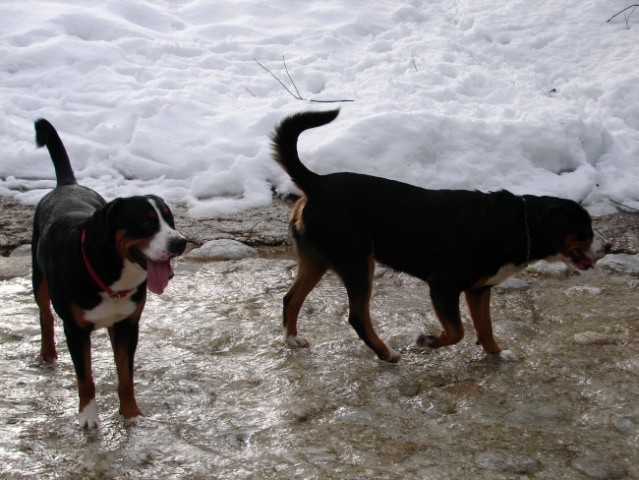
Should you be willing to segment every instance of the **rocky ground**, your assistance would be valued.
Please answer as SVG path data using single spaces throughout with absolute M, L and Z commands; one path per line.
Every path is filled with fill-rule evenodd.
M 189 217 L 184 208 L 178 207 L 174 208 L 178 230 L 188 238 L 192 248 L 201 245 L 209 240 L 232 239 L 260 249 L 274 249 L 288 245 L 288 218 L 294 199 L 277 197 L 273 200 L 272 206 L 250 210 L 228 217 L 208 219 L 194 219 Z M 0 197 L 0 255 L 7 256 L 17 247 L 30 243 L 34 207 L 21 204 L 8 197 Z M 609 215 L 594 217 L 595 230 L 613 246 L 613 253 L 639 254 L 639 212 L 619 212 Z

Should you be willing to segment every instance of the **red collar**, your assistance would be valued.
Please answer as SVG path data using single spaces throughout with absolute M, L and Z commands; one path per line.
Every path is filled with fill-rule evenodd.
M 85 266 L 89 274 L 98 287 L 99 287 L 105 292 L 112 298 L 123 298 L 130 294 L 134 289 L 121 290 L 116 292 L 110 289 L 100 278 L 90 263 L 86 254 L 85 250 L 86 230 L 82 230 L 81 239 L 81 250 Z

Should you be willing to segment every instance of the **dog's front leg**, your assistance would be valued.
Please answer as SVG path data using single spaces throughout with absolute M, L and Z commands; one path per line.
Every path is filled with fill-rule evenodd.
M 490 312 L 490 297 L 491 287 L 487 286 L 480 288 L 466 291 L 465 295 L 470 314 L 476 334 L 478 344 L 482 345 L 486 353 L 491 354 L 499 354 L 501 349 L 494 340 Z
M 494 339 L 490 311 L 490 298 L 491 286 L 486 286 L 480 288 L 466 291 L 465 295 L 470 314 L 476 334 L 478 344 L 482 345 L 485 352 L 491 355 L 498 355 L 505 360 L 515 360 L 515 356 L 510 350 L 502 350 L 498 345 Z
M 139 323 L 137 318 L 133 319 L 126 319 L 115 324 L 108 329 L 113 351 L 118 377 L 118 392 L 120 403 L 120 412 L 125 419 L 129 420 L 142 415 L 135 398 L 133 377 L 134 363 L 134 358 L 137 347 L 139 331 Z
M 68 347 L 74 366 L 76 373 L 79 397 L 79 410 L 78 419 L 80 428 L 95 429 L 100 424 L 97 405 L 95 398 L 95 384 L 92 376 L 91 355 L 91 345 L 90 340 L 91 330 L 78 327 L 73 321 L 64 320 L 64 329 Z

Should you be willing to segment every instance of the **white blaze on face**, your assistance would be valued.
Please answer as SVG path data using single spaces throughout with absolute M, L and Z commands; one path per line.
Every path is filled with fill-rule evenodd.
M 146 256 L 148 283 L 148 289 L 154 293 L 161 294 L 167 286 L 172 273 L 170 262 L 172 255 L 170 251 L 170 245 L 173 240 L 182 239 L 183 237 L 167 223 L 162 214 L 159 206 L 154 199 L 148 200 L 156 212 L 159 222 L 159 229 L 149 243 L 148 247 L 141 252 Z

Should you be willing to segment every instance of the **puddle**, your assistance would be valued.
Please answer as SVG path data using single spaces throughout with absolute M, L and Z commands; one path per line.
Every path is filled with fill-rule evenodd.
M 639 478 L 639 308 L 637 286 L 632 277 L 600 272 L 560 278 L 529 272 L 494 292 L 492 302 L 493 322 L 498 342 L 518 355 L 517 362 L 498 362 L 481 355 L 464 309 L 467 335 L 458 346 L 427 353 L 411 346 L 420 331 L 438 329 L 425 285 L 414 279 L 381 269 L 376 276 L 372 312 L 378 334 L 403 355 L 399 365 L 382 364 L 347 325 L 346 294 L 335 276 L 329 274 L 308 299 L 299 321 L 300 333 L 311 342 L 311 349 L 293 350 L 283 344 L 280 318 L 282 297 L 295 275 L 295 262 L 283 255 L 231 261 L 197 263 L 182 259 L 164 296 L 151 295 L 144 313 L 136 364 L 136 389 L 139 406 L 147 416 L 136 426 L 127 425 L 118 414 L 116 375 L 106 330 L 93 333 L 94 367 L 102 425 L 99 431 L 87 432 L 77 429 L 75 380 L 60 321 L 56 326 L 59 360 L 56 368 L 44 368 L 33 362 L 39 347 L 39 328 L 28 276 L 1 281 L 0 376 L 5 393 L 0 400 L 0 478 L 48 478 L 385 479 Z

